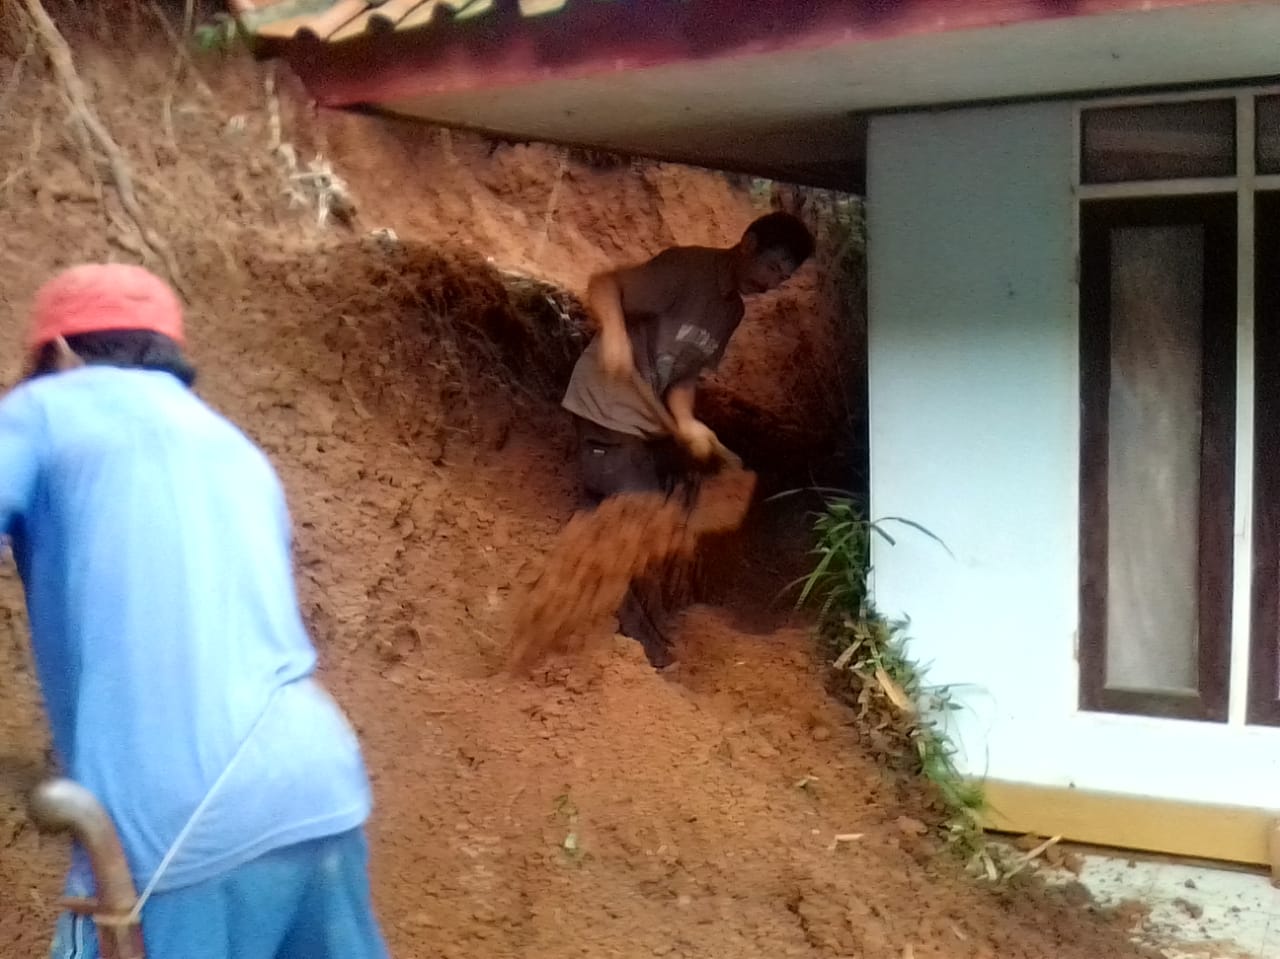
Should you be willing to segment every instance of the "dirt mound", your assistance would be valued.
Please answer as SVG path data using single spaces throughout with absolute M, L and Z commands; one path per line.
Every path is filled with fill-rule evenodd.
M 266 95 L 262 69 L 233 60 L 202 60 L 203 88 L 171 46 L 138 38 L 159 36 L 150 4 L 69 5 L 58 9 L 101 113 L 131 162 L 145 216 L 174 249 L 190 289 L 189 332 L 202 396 L 250 432 L 278 465 L 294 516 L 299 597 L 320 653 L 322 678 L 351 716 L 367 752 L 377 806 L 370 827 L 375 901 L 396 957 L 782 957 L 899 959 L 909 944 L 918 959 L 1102 959 L 1131 955 L 1123 932 L 1036 886 L 997 892 L 973 885 L 939 850 L 936 836 L 903 832 L 900 817 L 934 823 L 937 814 L 916 784 L 885 775 L 858 744 L 853 715 L 826 696 L 807 625 L 766 601 L 779 593 L 783 520 L 763 504 L 739 546 L 718 557 L 717 608 L 697 607 L 684 620 L 679 671 L 656 676 L 635 642 L 607 640 L 525 682 L 494 674 L 505 656 L 513 596 L 532 583 L 576 503 L 570 431 L 557 405 L 512 382 L 488 333 L 524 322 L 506 273 L 541 275 L 573 291 L 593 265 L 638 257 L 671 240 L 719 243 L 746 224 L 756 208 L 750 194 L 722 176 L 655 165 L 590 166 L 560 151 L 382 128 L 368 118 L 314 118 L 306 102 Z M 0 339 L 15 344 L 32 291 L 53 270 L 83 259 L 137 257 L 100 162 L 87 152 L 11 4 L 0 6 L 0 257 L 10 266 L 0 294 Z M 45 955 L 67 850 L 36 836 L 7 786 L 0 800 L 0 936 L 15 958 Z M 27 650 L 23 605 L 11 564 L 0 565 L 0 763 L 3 785 L 47 764 L 47 740 Z M 355 200 L 355 227 L 318 225 L 325 158 L 336 163 Z M 6 351 L 5 382 L 12 382 L 20 357 Z M 821 341 L 821 323 L 794 332 Z M 832 849 L 833 835 L 862 834 Z
M 523 674 L 550 654 L 577 651 L 593 627 L 617 612 L 632 581 L 668 563 L 691 560 L 700 536 L 736 530 L 747 513 L 755 486 L 755 474 L 741 470 L 728 470 L 701 481 L 695 502 L 687 506 L 680 498 L 654 493 L 631 493 L 609 498 L 594 509 L 574 515 L 548 554 L 541 574 L 516 604 L 512 631 L 513 649 L 509 667 L 513 673 Z

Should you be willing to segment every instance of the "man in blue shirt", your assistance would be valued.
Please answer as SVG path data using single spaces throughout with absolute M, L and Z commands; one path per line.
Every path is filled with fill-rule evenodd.
M 162 959 L 385 959 L 387 953 L 370 904 L 364 826 L 372 801 L 358 742 L 340 710 L 312 678 L 317 658 L 300 616 L 292 578 L 289 519 L 281 485 L 264 455 L 246 437 L 189 391 L 195 374 L 182 355 L 182 309 L 172 289 L 141 267 L 87 264 L 64 272 L 39 291 L 33 313 L 28 378 L 0 402 L 0 524 L 11 541 L 27 599 L 35 660 L 58 758 L 68 776 L 93 792 L 114 820 L 143 903 L 140 913 L 146 949 Z M 97 957 L 90 920 L 68 914 L 59 920 L 54 957 Z M 71 896 L 89 895 L 93 880 L 84 851 L 76 848 L 66 889 Z

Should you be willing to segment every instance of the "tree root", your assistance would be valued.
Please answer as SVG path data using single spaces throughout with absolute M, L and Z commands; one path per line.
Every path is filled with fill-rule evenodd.
M 162 263 L 170 281 L 183 295 L 187 296 L 173 251 L 168 244 L 148 223 L 137 197 L 130 168 L 124 153 L 89 102 L 89 95 L 76 69 L 70 48 L 40 0 L 25 0 L 25 4 L 58 79 L 72 117 L 106 158 L 108 169 L 120 203 L 142 240 L 145 250 Z

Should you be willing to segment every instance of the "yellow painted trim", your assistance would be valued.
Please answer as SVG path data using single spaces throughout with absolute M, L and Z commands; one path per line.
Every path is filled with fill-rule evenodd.
M 988 805 L 985 826 L 992 831 L 1057 837 L 1081 843 L 1194 858 L 1259 865 L 1272 864 L 1271 837 L 1280 819 L 1280 813 L 1272 810 L 1207 805 L 1071 789 L 988 781 L 984 787 Z

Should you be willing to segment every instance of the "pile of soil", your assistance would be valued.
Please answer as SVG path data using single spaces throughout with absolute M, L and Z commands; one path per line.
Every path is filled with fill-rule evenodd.
M 936 808 L 918 784 L 886 775 L 859 746 L 853 716 L 826 695 L 807 626 L 771 600 L 782 589 L 780 533 L 794 527 L 767 506 L 721 558 L 715 605 L 694 608 L 683 623 L 679 671 L 655 675 L 637 644 L 601 633 L 578 659 L 551 661 L 529 681 L 502 675 L 512 597 L 534 580 L 576 500 L 569 430 L 559 409 L 504 371 L 501 348 L 475 332 L 512 321 L 498 268 L 538 275 L 579 290 L 588 267 L 641 256 L 672 240 L 725 241 L 756 212 L 749 192 L 717 174 L 651 165 L 597 168 L 552 148 L 503 146 L 358 118 L 314 118 L 304 103 L 281 93 L 279 126 L 305 159 L 319 149 L 348 182 L 358 225 L 319 227 L 315 193 L 277 142 L 261 68 L 228 58 L 202 61 L 200 83 L 155 27 L 151 4 L 105 4 L 56 9 L 104 119 L 129 157 L 147 218 L 174 249 L 189 293 L 191 346 L 202 396 L 245 428 L 279 466 L 295 520 L 299 596 L 321 657 L 321 677 L 350 715 L 364 745 L 378 803 L 370 827 L 375 902 L 396 957 L 779 957 L 916 959 L 1099 959 L 1132 955 L 1122 928 L 1037 885 L 997 890 L 976 886 L 938 849 Z M 80 260 L 137 256 L 104 168 L 91 160 L 13 4 L 0 8 L 0 255 L 10 266 L 0 292 L 0 340 L 17 345 L 30 294 L 51 271 Z M 24 816 L 17 787 L 46 768 L 48 740 L 28 653 L 20 593 L 9 563 L 0 580 L 0 933 L 12 957 L 45 955 L 67 853 L 64 842 L 38 838 Z M 749 320 L 732 369 L 745 373 L 773 342 Z M 785 335 L 818 344 L 826 334 L 807 321 Z M 20 355 L 8 348 L 3 381 L 13 383 Z M 770 367 L 770 384 L 792 374 Z

